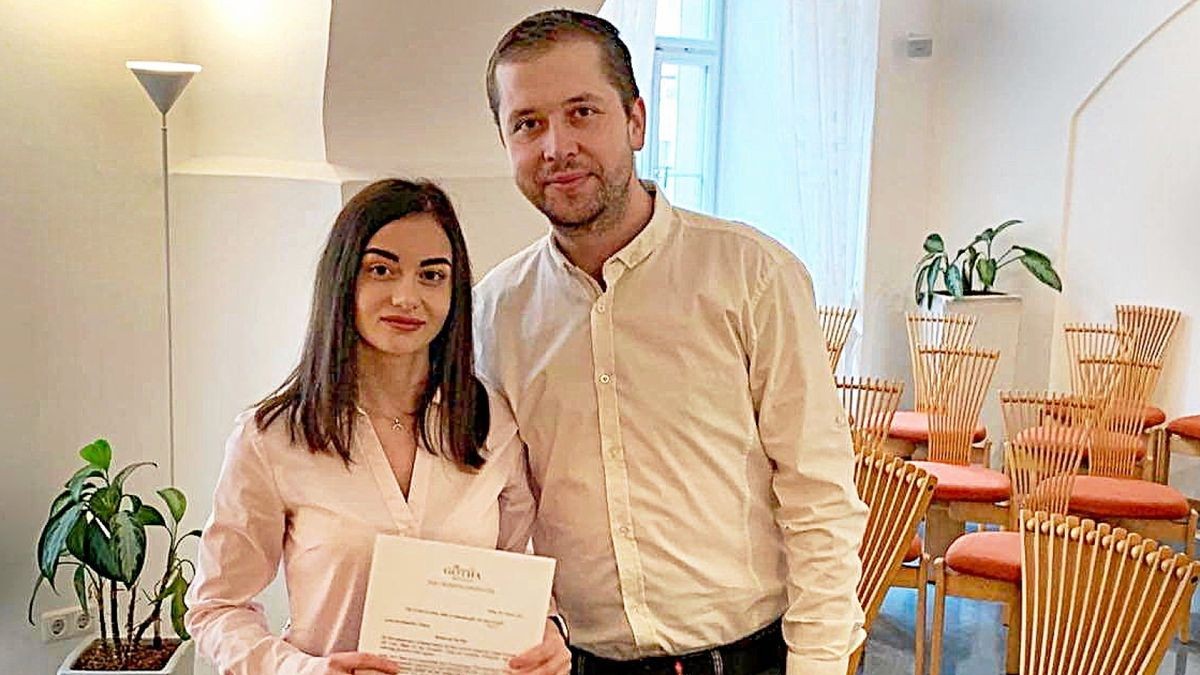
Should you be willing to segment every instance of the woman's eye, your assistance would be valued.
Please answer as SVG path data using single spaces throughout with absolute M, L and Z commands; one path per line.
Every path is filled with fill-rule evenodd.
M 390 272 L 389 268 L 385 265 L 381 264 L 372 264 L 367 267 L 367 273 L 371 276 L 377 278 L 385 278 Z
M 431 283 L 439 283 L 443 281 L 448 277 L 447 273 L 441 270 L 424 270 L 420 275 L 423 281 Z

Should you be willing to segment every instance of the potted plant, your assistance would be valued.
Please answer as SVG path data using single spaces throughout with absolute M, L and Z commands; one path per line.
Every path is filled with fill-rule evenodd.
M 86 640 L 74 650 L 58 671 L 60 675 L 103 672 L 191 674 L 190 638 L 182 622 L 187 609 L 185 596 L 195 570 L 192 562 L 178 554 L 181 542 L 200 535 L 200 529 L 180 534 L 180 523 L 188 507 L 184 493 L 171 486 L 156 491 L 166 508 L 165 514 L 125 488 L 126 481 L 135 470 L 154 462 L 137 462 L 111 474 L 112 450 L 108 442 L 100 438 L 78 452 L 86 464 L 73 474 L 50 507 L 49 516 L 37 542 L 38 579 L 29 602 L 29 619 L 32 624 L 34 603 L 41 586 L 47 582 L 53 590 L 60 567 L 74 568 L 72 587 L 83 612 L 94 606 L 99 616 L 100 637 Z M 148 534 L 156 530 L 165 532 L 167 546 L 162 576 L 145 585 L 141 579 L 147 556 Z M 163 612 L 167 609 L 176 637 L 168 639 L 162 635 Z M 139 618 L 137 608 L 144 603 L 144 613 Z
M 941 235 L 937 233 L 928 234 L 923 244 L 924 254 L 917 264 L 915 276 L 915 298 L 918 306 L 923 304 L 932 309 L 935 293 L 945 293 L 957 298 L 973 295 L 995 295 L 992 290 L 998 271 L 1018 260 L 1038 280 L 1061 293 L 1061 280 L 1048 257 L 1035 249 L 1014 245 L 998 258 L 993 256 L 993 244 L 997 236 L 1013 225 L 1021 223 L 1021 220 L 1008 220 L 995 227 L 987 228 L 977 235 L 973 241 L 950 258 Z M 939 280 L 945 289 L 940 292 L 937 288 Z

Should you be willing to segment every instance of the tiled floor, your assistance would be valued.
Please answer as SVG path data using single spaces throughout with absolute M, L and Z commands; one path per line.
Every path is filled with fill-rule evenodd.
M 942 675 L 1001 675 L 1003 671 L 1003 631 L 1000 627 L 998 605 L 948 597 L 946 609 L 947 630 L 944 639 Z M 873 628 L 865 656 L 863 673 L 867 675 L 913 675 L 913 633 L 915 605 L 915 592 L 908 589 L 894 589 L 888 595 L 882 611 Z M 1160 675 L 1200 675 L 1200 636 L 1194 636 L 1190 645 L 1182 645 L 1177 641 L 1172 644 L 1160 670 Z M 1193 626 L 1200 626 L 1200 613 L 1193 612 Z M 1200 593 L 1194 607 L 1200 610 Z M 932 586 L 929 597 L 932 604 Z

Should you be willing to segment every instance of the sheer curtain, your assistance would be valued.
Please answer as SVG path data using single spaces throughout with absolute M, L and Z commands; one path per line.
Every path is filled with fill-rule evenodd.
M 751 223 L 786 245 L 804 261 L 812 276 L 819 303 L 861 307 L 871 141 L 873 124 L 879 0 L 728 0 L 727 5 L 717 187 L 717 214 Z M 845 359 L 851 367 L 857 362 L 858 321 Z
M 606 0 L 598 12 L 599 16 L 606 19 L 618 28 L 621 37 L 631 52 L 631 59 L 635 78 L 643 98 L 649 101 L 651 89 L 655 43 L 655 24 L 657 5 L 657 0 Z

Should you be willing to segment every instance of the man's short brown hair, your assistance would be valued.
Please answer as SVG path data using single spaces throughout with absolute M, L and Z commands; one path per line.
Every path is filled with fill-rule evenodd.
M 587 13 L 565 9 L 556 9 L 533 14 L 512 27 L 499 41 L 489 60 L 486 79 L 488 99 L 495 123 L 499 126 L 499 93 L 495 76 L 496 67 L 503 63 L 527 59 L 542 54 L 556 44 L 573 39 L 584 39 L 593 41 L 601 50 L 601 62 L 607 79 L 619 93 L 623 108 L 628 114 L 640 94 L 635 80 L 628 48 L 620 38 L 618 29 L 605 19 Z

